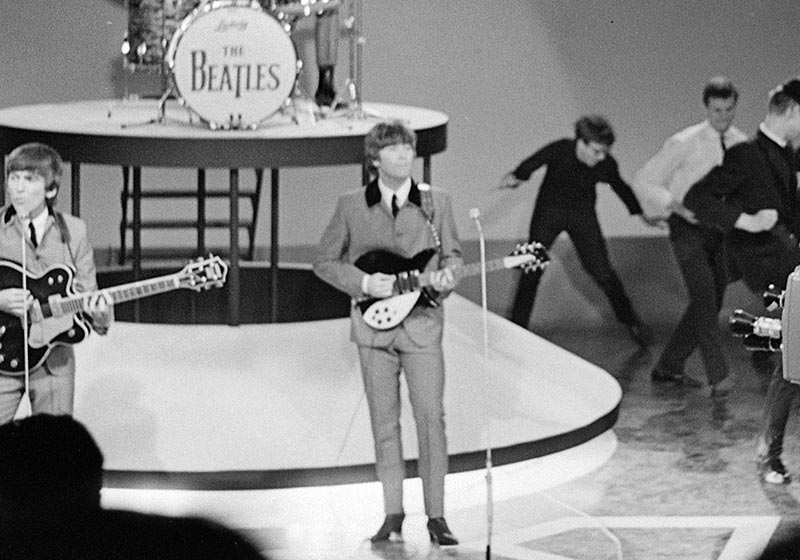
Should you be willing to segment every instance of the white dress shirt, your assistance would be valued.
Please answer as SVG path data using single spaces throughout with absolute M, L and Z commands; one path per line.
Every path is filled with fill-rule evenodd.
M 395 191 L 386 186 L 380 178 L 378 180 L 378 186 L 382 197 L 382 201 L 391 212 L 392 197 L 397 196 L 397 206 L 399 210 L 407 202 L 410 192 L 412 182 L 410 177 Z M 369 275 L 365 274 L 362 279 L 362 292 L 365 294 L 369 294 L 368 287 Z
M 408 199 L 412 182 L 410 176 L 396 191 L 391 189 L 385 185 L 381 179 L 378 180 L 378 186 L 381 193 L 383 203 L 391 210 L 392 197 L 396 195 L 397 197 L 397 205 L 398 209 L 404 205 Z
M 31 223 L 35 231 L 36 235 L 37 244 L 41 242 L 42 236 L 46 227 L 48 217 L 50 213 L 45 208 L 39 215 L 33 218 L 26 221 L 25 224 L 26 230 Z
M 724 153 L 722 148 L 721 141 L 725 143 L 726 149 L 747 139 L 747 135 L 732 125 L 721 136 L 707 120 L 681 130 L 666 141 L 660 151 L 656 154 L 636 173 L 633 183 L 634 190 L 646 215 L 653 218 L 667 218 L 670 213 L 670 206 L 674 201 L 681 202 L 691 186 L 703 177 L 714 167 L 722 163 Z

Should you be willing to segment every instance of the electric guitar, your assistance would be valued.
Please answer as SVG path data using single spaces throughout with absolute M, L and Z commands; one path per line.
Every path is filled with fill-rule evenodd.
M 429 261 L 437 252 L 432 248 L 422 251 L 410 258 L 405 258 L 385 250 L 375 250 L 364 254 L 355 261 L 354 265 L 367 274 L 378 272 L 395 275 L 394 294 L 387 298 L 365 298 L 356 302 L 365 321 L 369 326 L 378 330 L 388 330 L 400 324 L 417 304 L 432 307 L 439 305 L 429 292 L 432 274 L 423 272 Z M 535 270 L 543 269 L 549 260 L 545 247 L 537 242 L 517 245 L 516 249 L 507 257 L 491 260 L 486 263 L 486 272 L 520 267 L 526 273 Z M 481 270 L 480 262 L 462 266 L 460 276 L 464 277 L 479 274 Z
M 14 287 L 21 289 L 23 273 L 26 278 L 26 287 L 35 299 L 28 312 L 28 350 L 29 366 L 31 370 L 41 365 L 54 345 L 70 345 L 83 341 L 90 331 L 90 324 L 83 314 L 90 298 L 99 293 L 108 294 L 115 304 L 183 288 L 199 291 L 212 287 L 220 287 L 225 283 L 228 265 L 218 257 L 212 255 L 192 261 L 177 273 L 86 293 L 76 293 L 73 287 L 74 271 L 70 266 L 54 265 L 38 276 L 22 269 L 17 263 L 0 260 L 0 290 Z M 24 332 L 20 317 L 0 311 L 0 372 L 8 374 L 20 374 L 24 372 Z

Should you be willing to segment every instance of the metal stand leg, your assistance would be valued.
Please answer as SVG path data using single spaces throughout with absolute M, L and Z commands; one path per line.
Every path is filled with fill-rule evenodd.
M 128 215 L 127 208 L 130 195 L 130 167 L 126 166 L 122 166 L 123 184 L 120 197 L 121 209 L 120 234 L 120 244 L 118 260 L 118 265 L 123 266 L 126 260 L 126 249 L 127 227 Z
M 277 310 L 278 306 L 278 275 L 279 253 L 279 221 L 278 217 L 279 211 L 279 170 L 276 168 L 271 168 L 271 224 L 270 247 L 270 322 L 273 323 L 277 322 L 278 316 Z
M 423 182 L 430 184 L 431 180 L 431 161 L 430 156 L 425 156 L 423 159 Z
M 229 287 L 229 324 L 232 326 L 238 326 L 240 322 L 240 285 L 239 256 L 239 182 L 238 169 L 231 168 L 230 171 L 230 261 L 228 285 Z
M 71 214 L 79 218 L 80 214 L 80 163 L 72 161 L 71 164 Z
M 197 171 L 197 246 L 198 256 L 203 256 L 206 252 L 205 236 L 206 224 L 206 176 L 205 169 L 199 168 Z
M 132 244 L 133 260 L 133 278 L 136 282 L 141 279 L 142 248 L 141 247 L 141 168 L 137 166 L 133 168 L 132 212 L 133 216 Z M 133 302 L 133 322 L 140 322 L 140 303 L 138 299 Z

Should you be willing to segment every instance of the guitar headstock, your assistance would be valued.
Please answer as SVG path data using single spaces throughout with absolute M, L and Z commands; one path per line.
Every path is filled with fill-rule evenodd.
M 546 248 L 540 242 L 528 242 L 530 243 L 517 244 L 516 248 L 507 259 L 511 259 L 514 266 L 522 269 L 525 274 L 535 270 L 542 270 L 550 260 Z
M 177 273 L 180 287 L 199 291 L 213 287 L 222 287 L 226 280 L 228 268 L 228 265 L 218 256 L 210 255 L 206 258 L 201 257 L 185 265 L 181 271 Z

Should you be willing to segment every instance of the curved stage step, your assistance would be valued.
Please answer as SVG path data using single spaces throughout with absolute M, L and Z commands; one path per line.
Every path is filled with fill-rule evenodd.
M 374 481 L 372 441 L 356 351 L 349 339 L 348 318 L 297 323 L 231 326 L 116 323 L 107 337 L 92 336 L 76 348 L 78 363 L 75 416 L 92 431 L 105 455 L 105 488 L 143 488 L 213 490 L 273 489 Z M 488 315 L 490 359 L 484 361 L 481 308 L 455 294 L 446 303 L 445 353 L 447 372 L 445 405 L 452 473 L 483 469 L 487 446 L 491 446 L 494 465 L 500 466 L 560 452 L 589 441 L 610 429 L 616 420 L 622 390 L 608 373 L 494 314 Z M 410 408 L 405 396 L 403 416 L 404 445 L 410 477 L 415 474 L 416 440 Z

